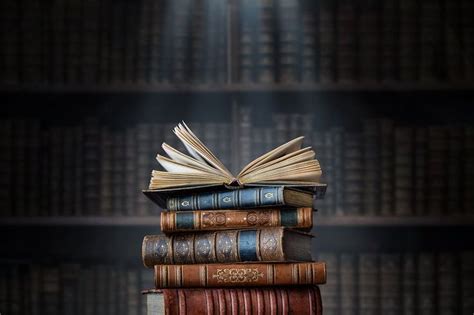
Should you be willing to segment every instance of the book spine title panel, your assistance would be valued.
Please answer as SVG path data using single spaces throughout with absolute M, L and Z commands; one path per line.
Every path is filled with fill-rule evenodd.
M 279 206 L 284 205 L 283 191 L 284 187 L 260 187 L 256 188 L 249 188 L 218 192 L 198 194 L 176 197 L 167 198 L 167 206 L 168 210 L 176 210 L 180 211 L 191 210 L 203 210 L 226 209 L 247 208 L 251 208 L 269 206 Z
M 183 265 L 155 265 L 155 285 L 157 289 L 162 288 L 210 287 L 262 286 L 285 285 L 311 285 L 324 284 L 326 281 L 326 266 L 324 262 L 312 262 L 308 263 L 283 263 L 233 264 L 205 264 Z
M 243 228 L 266 227 L 275 227 L 280 226 L 303 229 L 308 229 L 312 227 L 313 218 L 312 217 L 312 208 L 298 208 L 296 209 L 290 209 L 234 210 L 220 211 L 216 210 L 188 211 L 184 212 L 168 211 L 161 213 L 161 230 L 166 233 L 186 231 L 238 229 Z
M 142 249 L 142 256 L 144 265 L 150 268 L 158 264 L 184 264 L 207 263 L 226 263 L 246 261 L 281 261 L 285 260 L 285 256 L 283 252 L 283 228 L 265 228 L 267 229 L 247 230 L 234 230 L 202 233 L 180 234 L 168 236 L 156 235 L 145 236 Z

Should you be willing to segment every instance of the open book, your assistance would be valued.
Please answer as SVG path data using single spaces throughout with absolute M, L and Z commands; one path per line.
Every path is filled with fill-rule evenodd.
M 319 163 L 315 158 L 315 152 L 309 147 L 301 148 L 304 137 L 298 137 L 272 150 L 247 164 L 237 175 L 233 175 L 223 164 L 198 138 L 184 122 L 174 128 L 174 132 L 184 145 L 189 154 L 188 156 L 163 142 L 162 147 L 168 156 L 157 155 L 158 161 L 165 171 L 152 170 L 152 177 L 148 189 L 153 190 L 177 188 L 220 185 L 240 187 L 251 184 L 274 185 L 309 186 L 319 186 L 319 180 L 322 172 Z

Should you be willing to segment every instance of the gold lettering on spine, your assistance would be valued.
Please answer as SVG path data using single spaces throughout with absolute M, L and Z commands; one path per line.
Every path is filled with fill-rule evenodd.
M 264 277 L 264 274 L 257 269 L 259 268 L 225 268 L 221 269 L 217 269 L 215 273 L 212 274 L 212 278 L 217 280 L 217 283 L 243 283 L 248 282 L 250 283 L 259 281 L 259 279 Z

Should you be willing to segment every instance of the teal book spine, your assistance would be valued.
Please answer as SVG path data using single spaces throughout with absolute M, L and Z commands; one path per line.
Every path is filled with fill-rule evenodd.
M 284 199 L 283 195 L 284 187 L 280 187 L 263 187 L 247 188 L 224 191 L 189 195 L 167 198 L 167 209 L 179 211 L 200 210 L 231 209 L 250 208 L 276 206 L 284 206 Z

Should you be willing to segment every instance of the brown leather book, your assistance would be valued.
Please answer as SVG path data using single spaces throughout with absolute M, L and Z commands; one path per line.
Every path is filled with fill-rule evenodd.
M 142 248 L 142 259 L 145 266 L 151 268 L 155 265 L 166 264 L 226 263 L 264 261 L 311 261 L 311 243 L 312 235 L 280 227 L 267 228 L 243 230 L 234 230 L 173 234 L 168 236 L 160 235 L 152 235 L 144 237 Z
M 240 229 L 260 227 L 276 227 L 281 226 L 308 230 L 312 227 L 313 221 L 313 208 L 275 209 L 261 209 L 257 210 L 253 209 L 245 210 L 208 210 L 186 211 L 167 211 L 161 212 L 161 228 L 162 232 L 167 233 L 189 231 L 221 230 L 230 229 Z
M 262 314 L 275 315 L 279 314 L 322 315 L 322 305 L 320 292 L 318 286 L 301 286 L 299 287 L 289 287 L 237 288 L 221 289 L 217 288 L 213 289 L 209 288 L 203 289 L 175 289 L 149 290 L 142 292 L 146 295 L 147 315 L 168 314 L 166 315 L 193 314 L 212 315 L 217 314 L 221 315 L 234 314 Z
M 324 284 L 326 281 L 326 266 L 324 262 L 310 262 L 306 263 L 256 263 L 234 264 L 207 264 L 185 265 L 155 265 L 155 288 L 213 287 L 263 286 L 294 285 L 311 285 Z

